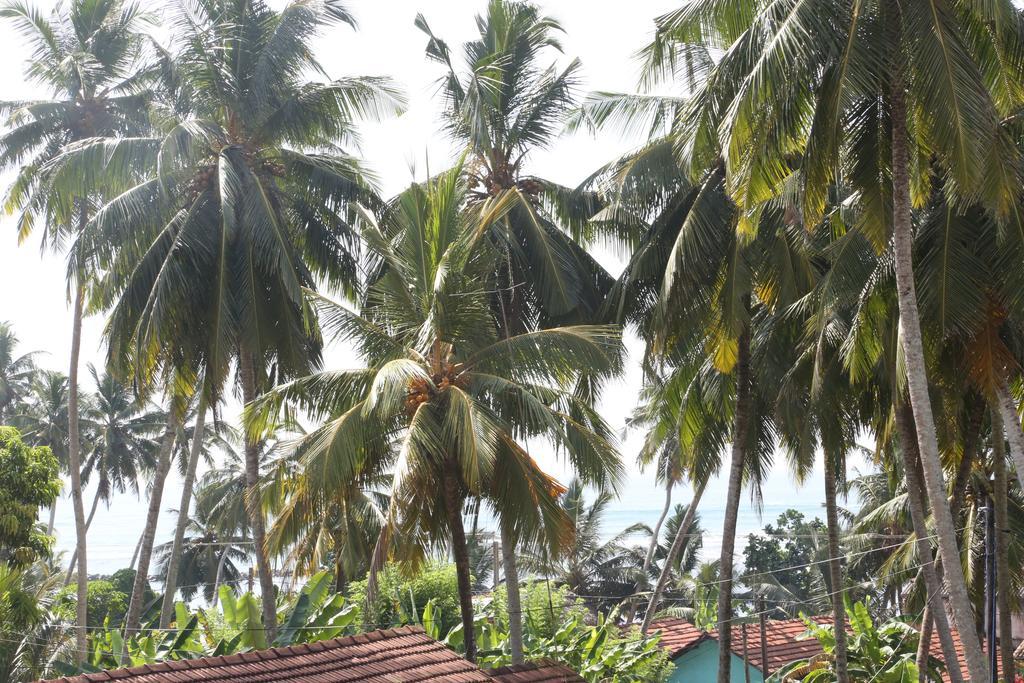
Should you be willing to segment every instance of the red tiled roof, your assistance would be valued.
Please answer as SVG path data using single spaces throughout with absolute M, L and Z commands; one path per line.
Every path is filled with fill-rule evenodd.
M 763 670 L 760 649 L 760 632 L 758 624 L 747 624 L 747 659 L 750 664 L 767 675 L 792 662 L 812 657 L 822 652 L 819 642 L 807 634 L 807 628 L 801 619 L 786 620 L 769 620 L 766 625 L 766 637 L 768 656 L 768 671 Z M 662 630 L 661 645 L 670 651 L 670 658 L 674 659 L 706 639 L 716 637 L 716 631 L 702 632 L 690 623 L 680 619 L 663 619 L 654 622 L 651 627 Z M 743 657 L 742 636 L 743 624 L 732 628 L 731 650 L 739 657 Z M 963 646 L 957 631 L 952 632 L 963 680 L 969 679 L 963 652 Z M 937 633 L 933 631 L 929 649 L 931 655 L 944 662 L 941 646 Z M 818 616 L 811 619 L 818 624 L 831 625 L 833 621 L 830 616 Z M 943 681 L 949 681 L 949 675 L 943 672 Z
M 701 630 L 689 622 L 676 618 L 662 618 L 652 622 L 650 630 L 662 632 L 659 643 L 661 647 L 668 650 L 670 658 L 674 659 L 700 642 L 711 637 L 708 633 Z
M 819 642 L 812 637 L 804 638 L 808 628 L 801 619 L 787 620 L 769 620 L 766 625 L 766 638 L 768 662 L 767 672 L 762 665 L 760 631 L 757 624 L 739 624 L 732 627 L 731 649 L 738 657 L 743 657 L 743 630 L 746 629 L 747 645 L 747 662 L 768 675 L 791 662 L 809 657 L 821 652 Z M 674 659 L 706 639 L 717 638 L 717 631 L 702 632 L 690 623 L 680 619 L 665 619 L 654 622 L 651 627 L 662 630 L 661 645 L 670 650 L 670 657 Z M 815 621 L 826 624 L 827 618 L 816 617 Z
M 172 661 L 58 679 L 62 683 L 101 683 L 126 680 L 130 683 L 180 683 L 226 681 L 237 683 L 265 683 L 287 681 L 293 683 L 338 683 L 359 682 L 382 683 L 410 683 L 433 680 L 457 683 L 493 683 L 493 679 L 452 650 L 428 637 L 420 627 L 404 627 L 300 645 L 200 659 Z M 554 679 L 525 679 L 530 680 L 558 680 Z
M 540 660 L 519 665 L 508 666 L 484 671 L 488 676 L 503 683 L 584 683 L 584 679 L 576 672 L 557 662 L 550 660 Z

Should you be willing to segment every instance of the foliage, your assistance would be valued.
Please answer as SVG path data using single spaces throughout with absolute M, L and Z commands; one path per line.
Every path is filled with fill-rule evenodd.
M 70 635 L 62 619 L 57 617 L 53 608 L 55 599 L 63 579 L 62 568 L 47 561 L 37 561 L 28 567 L 14 568 L 0 562 L 0 680 L 10 683 L 30 683 L 39 679 L 51 677 L 53 661 L 65 652 Z
M 894 683 L 918 681 L 919 677 L 916 655 L 920 632 L 905 621 L 894 620 L 879 624 L 874 623 L 864 601 L 847 605 L 847 616 L 852 634 L 847 641 L 850 680 L 877 681 Z M 804 617 L 810 634 L 820 642 L 826 656 L 795 662 L 784 667 L 774 674 L 768 681 L 802 680 L 807 683 L 835 681 L 834 664 L 835 638 L 832 625 L 820 625 Z M 940 680 L 943 663 L 932 656 L 929 660 L 928 680 Z
M 116 584 L 112 580 L 102 579 L 90 580 L 88 584 L 88 627 L 93 628 L 104 627 L 115 628 L 120 625 L 127 611 L 131 587 L 129 582 L 126 591 L 122 589 L 124 582 L 122 575 Z M 75 586 L 66 586 L 58 594 L 55 609 L 58 615 L 72 622 L 75 617 L 75 607 L 77 598 Z
M 334 638 L 352 631 L 360 617 L 359 608 L 340 595 L 331 592 L 331 576 L 327 571 L 313 575 L 298 593 L 288 597 L 278 608 L 279 632 L 274 642 L 268 642 L 259 599 L 251 593 L 235 595 L 228 586 L 221 586 L 219 607 L 203 608 L 193 612 L 180 602 L 175 605 L 175 618 L 172 628 L 166 631 L 144 631 L 128 638 L 128 651 L 131 665 L 147 664 L 165 660 L 187 659 L 205 656 L 230 654 L 251 649 L 262 649 Z M 94 633 L 91 639 L 88 663 L 82 670 L 91 671 L 118 666 L 124 642 L 117 628 L 105 628 Z M 75 671 L 74 665 L 66 664 L 62 669 L 69 673 Z
M 588 682 L 643 683 L 666 680 L 673 667 L 666 651 L 658 645 L 659 637 L 644 637 L 635 632 L 623 633 L 614 618 L 607 618 L 601 613 L 595 625 L 587 625 L 581 615 L 574 613 L 563 620 L 553 635 L 545 636 L 531 632 L 527 620 L 524 632 L 524 653 L 527 659 L 553 659 L 580 673 Z M 512 662 L 507 634 L 496 633 L 490 637 L 493 648 L 482 647 L 480 665 L 494 667 L 507 665 Z M 481 637 L 478 641 L 486 644 L 488 639 Z
M 30 447 L 22 441 L 20 433 L 14 428 L 0 426 L 0 562 L 15 567 L 24 567 L 41 558 L 49 556 L 52 539 L 35 525 L 39 509 L 53 504 L 60 492 L 60 482 L 57 461 L 48 447 Z
M 815 613 L 828 608 L 829 599 L 817 597 L 829 593 L 823 574 L 828 569 L 824 561 L 828 556 L 825 524 L 816 518 L 809 521 L 798 510 L 788 509 L 779 515 L 775 525 L 766 525 L 761 533 L 750 534 L 744 552 L 744 567 L 746 571 L 743 581 L 756 592 L 771 598 L 774 609 L 780 610 L 782 616 L 794 616 L 799 610 Z
M 388 564 L 378 574 L 378 597 L 367 617 L 366 623 L 382 628 L 414 623 L 425 623 L 424 612 L 430 603 L 439 632 L 447 634 L 459 621 L 459 599 L 455 565 L 448 563 L 429 564 L 410 577 L 403 576 L 401 569 L 395 564 Z M 363 579 L 350 584 L 350 599 L 357 604 L 364 604 L 368 580 Z

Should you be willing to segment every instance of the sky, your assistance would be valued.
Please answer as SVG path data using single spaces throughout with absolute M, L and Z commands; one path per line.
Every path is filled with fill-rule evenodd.
M 450 162 L 458 151 L 439 129 L 440 98 L 436 97 L 440 66 L 424 58 L 425 36 L 413 24 L 416 14 L 423 13 L 434 33 L 455 46 L 474 37 L 476 15 L 484 10 L 485 0 L 352 0 L 348 5 L 358 21 L 358 31 L 342 25 L 330 28 L 315 41 L 315 51 L 330 76 L 374 75 L 391 77 L 409 99 L 406 113 L 384 121 L 360 123 L 361 154 L 380 181 L 382 192 L 389 196 Z M 564 27 L 563 54 L 550 57 L 563 65 L 576 56 L 582 61 L 581 95 L 593 91 L 636 92 L 640 65 L 633 55 L 652 35 L 654 17 L 674 8 L 680 0 L 548 0 L 539 4 Z M 13 219 L 4 216 L 0 220 L 0 319 L 12 322 L 24 350 L 43 350 L 37 361 L 43 367 L 67 371 L 71 321 L 63 259 L 60 254 L 41 253 L 36 235 L 19 246 Z M 538 151 L 525 163 L 529 173 L 574 186 L 602 165 L 642 142 L 614 133 L 581 132 L 562 136 L 550 149 Z M 100 552 L 100 565 L 126 566 L 145 517 L 145 504 L 126 495 L 109 510 L 99 510 L 89 540 Z M 780 506 L 798 506 L 814 514 L 823 500 L 820 468 L 799 488 L 788 473 L 784 455 L 778 452 L 771 474 L 763 487 L 765 522 L 773 521 L 770 513 Z M 621 492 L 617 510 L 627 518 L 632 511 L 651 511 L 661 508 L 664 492 L 653 483 L 653 472 L 641 473 L 634 464 L 642 433 L 622 433 L 622 452 L 629 474 Z M 0 99 L 7 100 L 48 96 L 21 78 L 29 52 L 23 40 L 7 26 L 0 24 L 0 52 L 6 67 L 0 71 Z M 600 406 L 605 417 L 620 430 L 635 405 L 640 382 L 639 341 L 629 337 L 630 360 L 625 375 L 608 389 Z M 88 317 L 83 328 L 82 361 L 85 390 L 90 390 L 87 363 L 103 367 L 102 316 Z M 71 505 L 63 499 L 58 508 L 58 548 L 73 545 Z M 718 479 L 709 485 L 702 508 L 720 509 L 725 499 L 725 482 Z M 329 347 L 324 364 L 334 367 L 348 367 L 357 361 L 347 348 Z M 597 258 L 615 275 L 622 268 L 622 255 L 598 247 Z M 177 508 L 181 484 L 176 480 L 169 482 L 163 508 Z M 562 464 L 540 454 L 541 462 L 563 479 L 569 474 Z M 745 496 L 743 517 L 747 526 L 759 526 L 759 518 Z M 162 515 L 161 536 L 169 535 L 173 516 Z M 852 457 L 850 474 L 867 469 L 860 457 Z M 162 41 L 167 37 L 159 19 L 153 35 Z M 685 501 L 690 492 L 681 486 L 674 500 Z M 161 3 L 142 0 L 157 14 Z M 43 10 L 53 7 L 53 0 L 36 2 Z M 11 176 L 0 176 L 0 185 L 6 186 Z

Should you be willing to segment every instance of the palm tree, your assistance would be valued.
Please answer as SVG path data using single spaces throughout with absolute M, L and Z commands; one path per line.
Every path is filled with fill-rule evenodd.
M 146 476 L 154 470 L 159 444 L 155 438 L 166 421 L 164 414 L 149 407 L 108 372 L 101 376 L 91 364 L 89 370 L 97 389 L 85 413 L 89 435 L 87 451 L 81 474 L 83 486 L 88 484 L 94 473 L 98 480 L 94 499 L 86 521 L 86 531 L 90 528 L 100 500 L 109 507 L 115 491 L 123 494 L 130 488 L 137 496 L 142 489 L 140 485 Z M 71 573 L 79 556 L 73 553 L 66 579 L 70 583 Z
M 686 126 L 697 135 L 691 162 L 721 150 L 729 169 L 729 188 L 741 211 L 752 223 L 764 201 L 783 195 L 795 170 L 805 226 L 816 226 L 825 211 L 829 187 L 840 176 L 858 192 L 859 226 L 880 251 L 891 237 L 901 332 L 900 339 L 925 484 L 935 520 L 947 591 L 973 680 L 984 680 L 987 667 L 975 632 L 958 553 L 954 523 L 948 507 L 931 403 L 912 257 L 912 203 L 927 197 L 937 178 L 954 197 L 980 198 L 1000 216 L 1011 216 L 1019 183 L 1015 172 L 1020 155 L 999 120 L 1019 110 L 1021 99 L 1019 88 L 1021 31 L 1017 11 L 1010 1 L 966 8 L 943 0 L 922 0 L 898 8 L 882 3 L 864 7 L 856 2 L 803 3 L 784 8 L 772 2 L 741 8 L 728 3 L 691 5 L 659 20 L 657 46 L 662 66 L 672 66 L 696 42 L 726 50 L 694 97 Z M 913 159 L 932 158 L 940 178 L 911 166 Z M 908 112 L 923 112 L 923 119 L 908 120 Z M 976 32 L 979 25 L 993 27 L 983 36 Z
M 375 544 L 385 522 L 389 501 L 387 492 L 392 481 L 385 475 L 370 477 L 362 476 L 341 487 L 325 490 L 315 479 L 315 472 L 306 469 L 293 451 L 285 451 L 270 466 L 263 492 L 275 521 L 268 533 L 268 548 L 274 555 L 285 555 L 296 576 L 312 574 L 325 564 L 333 564 L 335 575 L 334 592 L 346 594 L 349 577 L 364 575 L 369 570 Z
M 551 54 L 561 52 L 559 37 L 563 27 L 532 3 L 519 0 L 488 0 L 486 11 L 476 19 L 479 37 L 463 45 L 464 64 L 455 67 L 447 43 L 433 34 L 424 16 L 418 15 L 415 23 L 429 38 L 426 55 L 446 68 L 438 86 L 444 101 L 444 130 L 465 150 L 470 181 L 470 201 L 481 201 L 508 192 L 514 205 L 489 231 L 488 238 L 501 255 L 495 262 L 493 305 L 504 336 L 552 326 L 592 322 L 612 279 L 582 246 L 592 231 L 584 224 L 595 208 L 590 198 L 528 173 L 529 154 L 550 146 L 562 130 L 568 111 L 575 106 L 579 61 L 574 59 L 562 70 L 555 62 L 545 63 Z M 519 539 L 502 529 L 503 564 L 507 577 L 512 662 L 522 662 L 522 621 L 515 548 Z
M 574 478 L 561 496 L 560 503 L 567 517 L 573 521 L 575 532 L 572 543 L 555 556 L 545 552 L 525 554 L 522 559 L 524 566 L 534 573 L 553 579 L 556 584 L 567 586 L 596 611 L 616 605 L 631 592 L 643 561 L 643 554 L 628 544 L 629 537 L 645 531 L 640 525 L 632 526 L 606 538 L 604 526 L 609 507 L 615 499 L 609 492 L 599 491 L 588 504 L 585 485 L 578 478 Z
M 200 392 L 191 425 L 182 424 L 176 442 L 182 450 L 177 457 L 183 479 L 181 501 L 165 570 L 164 592 L 160 618 L 160 628 L 169 627 L 174 608 L 174 599 L 177 585 L 179 565 L 183 558 L 182 550 L 187 527 L 191 522 L 189 511 L 195 492 L 195 481 L 200 458 L 204 458 L 208 464 L 212 463 L 211 449 L 215 447 L 226 448 L 230 446 L 222 434 L 223 425 L 211 424 L 206 423 L 208 408 L 205 392 Z
M 213 602 L 221 585 L 228 585 L 236 588 L 240 585 L 242 577 L 240 565 L 250 559 L 251 542 L 241 536 L 223 533 L 211 516 L 211 505 L 196 506 L 195 513 L 186 523 L 186 534 L 181 545 L 181 557 L 175 565 L 179 573 L 179 585 L 182 598 L 188 602 L 201 592 L 206 602 Z M 168 580 L 174 541 L 160 545 L 155 549 L 159 574 Z
M 36 370 L 33 358 L 35 352 L 17 355 L 18 338 L 9 322 L 0 322 L 0 424 L 7 424 L 19 413 L 19 403 L 24 400 L 29 392 L 34 374 Z
M 33 446 L 48 446 L 56 458 L 62 472 L 68 472 L 68 439 L 67 435 L 68 421 L 68 387 L 67 376 L 59 372 L 41 370 L 34 376 L 29 387 L 29 396 L 16 420 L 17 426 L 22 433 L 26 442 Z M 47 534 L 52 536 L 55 518 L 56 502 L 50 508 Z
M 208 402 L 218 400 L 233 367 L 243 403 L 249 403 L 275 381 L 305 374 L 320 361 L 320 333 L 302 290 L 321 280 L 350 290 L 355 284 L 357 235 L 352 226 L 354 201 L 375 202 L 374 194 L 357 161 L 338 148 L 352 139 L 355 117 L 395 111 L 401 103 L 385 79 L 352 78 L 320 82 L 307 81 L 308 74 L 325 74 L 308 47 L 315 34 L 327 26 L 353 19 L 340 3 L 296 0 L 277 12 L 261 1 L 242 3 L 221 0 L 199 5 L 184 2 L 174 5 L 177 52 L 163 60 L 167 105 L 157 136 L 85 142 L 64 156 L 55 183 L 71 188 L 98 174 L 121 191 L 91 222 L 96 234 L 130 236 L 132 246 L 121 250 L 108 266 L 108 296 L 116 300 L 109 327 L 111 363 L 150 386 L 163 368 L 175 368 L 193 388 L 199 376 Z M 258 443 L 245 446 L 251 525 L 269 640 L 276 629 L 275 595 L 258 492 Z M 131 609 L 126 626 L 137 627 L 138 611 Z
M 481 498 L 516 538 L 543 540 L 551 552 L 570 541 L 571 523 L 557 502 L 563 488 L 539 468 L 525 444 L 528 438 L 548 440 L 578 468 L 612 486 L 622 471 L 608 427 L 593 410 L 570 390 L 583 372 L 610 372 L 619 364 L 620 338 L 613 328 L 585 326 L 555 328 L 509 336 L 501 335 L 489 299 L 495 254 L 484 238 L 494 221 L 501 219 L 512 203 L 508 194 L 464 208 L 468 192 L 460 165 L 423 185 L 414 185 L 395 200 L 380 222 L 369 222 L 363 234 L 372 251 L 361 316 L 324 299 L 317 299 L 323 325 L 357 344 L 368 365 L 366 369 L 327 371 L 283 385 L 258 403 L 251 427 L 256 430 L 287 401 L 325 423 L 298 442 L 299 456 L 316 483 L 328 490 L 393 469 L 392 496 L 377 551 L 377 560 L 392 552 L 405 562 L 421 562 L 427 547 L 449 545 L 456 565 L 467 658 L 476 657 L 467 543 L 462 516 L 465 500 Z
M 140 31 L 145 16 L 139 5 L 99 0 L 78 0 L 56 9 L 48 18 L 37 8 L 16 0 L 0 7 L 0 15 L 29 40 L 34 53 L 25 73 L 28 79 L 52 92 L 55 99 L 4 103 L 0 108 L 7 116 L 8 131 L 0 140 L 0 167 L 19 169 L 7 196 L 6 211 L 20 211 L 19 230 L 22 239 L 30 233 L 39 217 L 46 223 L 43 244 L 59 248 L 68 242 L 70 290 L 74 292 L 71 352 L 68 391 L 68 453 L 80 570 L 78 574 L 77 661 L 81 661 L 86 647 L 86 593 L 87 589 L 85 521 L 80 476 L 81 462 L 78 381 L 81 328 L 87 288 L 93 275 L 89 254 L 77 242 L 99 197 L 99 186 L 88 186 L 78 193 L 66 195 L 50 184 L 46 167 L 71 143 L 93 137 L 137 133 L 145 121 L 145 101 L 139 90 L 139 57 L 142 38 Z

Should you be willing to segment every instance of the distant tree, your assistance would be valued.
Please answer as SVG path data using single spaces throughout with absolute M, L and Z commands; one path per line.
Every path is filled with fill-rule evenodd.
M 12 427 L 0 427 L 0 561 L 13 567 L 25 567 L 38 559 L 49 556 L 52 540 L 36 524 L 39 509 L 51 505 L 61 490 L 57 461 L 48 448 L 27 446 L 22 440 L 20 433 Z
M 796 616 L 797 612 L 827 610 L 830 603 L 827 596 L 829 589 L 824 574 L 828 565 L 823 562 L 828 556 L 826 525 L 819 519 L 808 520 L 798 510 L 790 509 L 779 515 L 775 525 L 767 524 L 761 533 L 750 534 L 744 552 L 745 584 L 757 592 L 771 597 L 773 606 L 781 612 L 780 616 Z
M 18 338 L 9 322 L 0 322 L 0 424 L 8 424 L 17 412 L 18 405 L 29 393 L 32 379 L 36 369 L 33 360 L 33 352 L 17 355 Z

